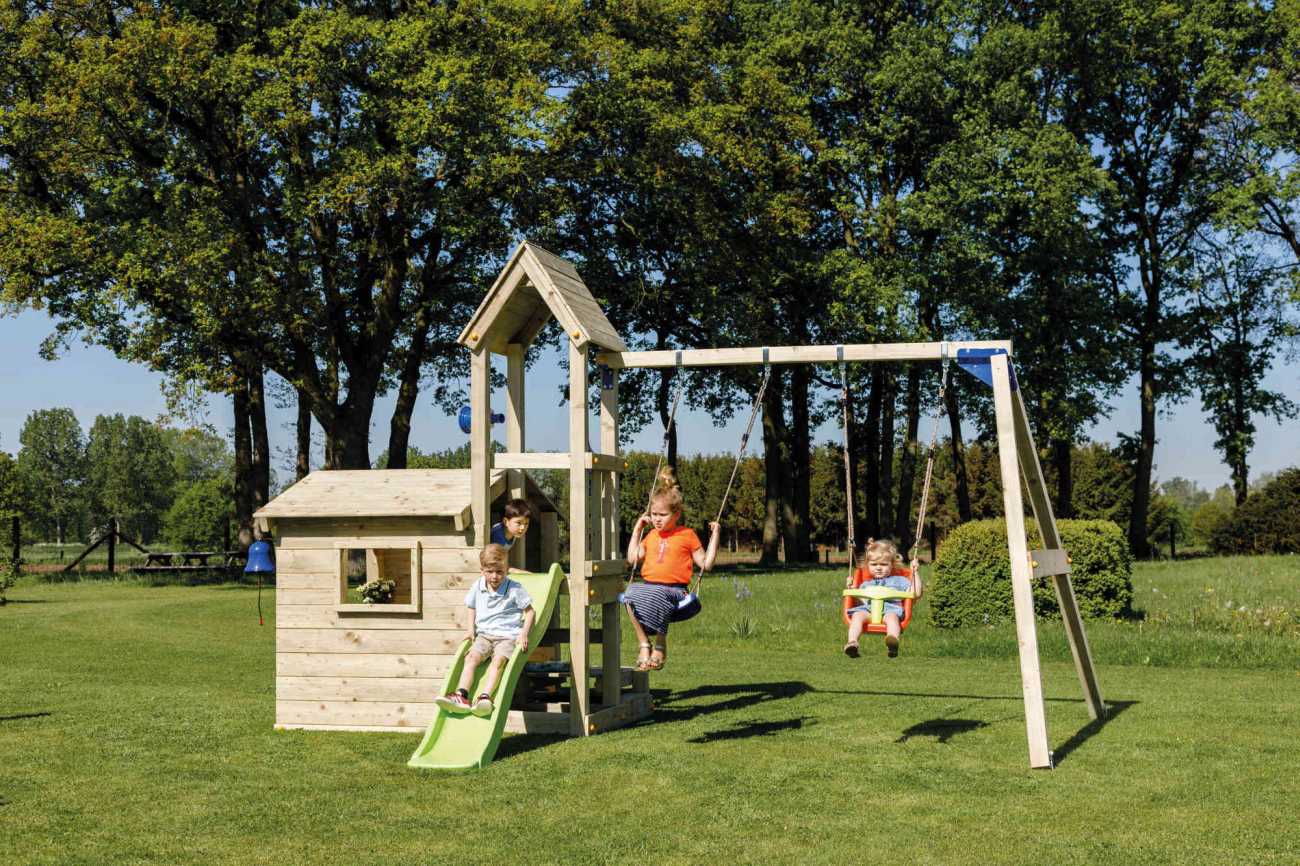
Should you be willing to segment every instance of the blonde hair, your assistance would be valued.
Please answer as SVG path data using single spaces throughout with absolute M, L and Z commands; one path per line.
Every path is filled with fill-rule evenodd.
M 494 543 L 490 543 L 483 548 L 479 557 L 480 567 L 485 570 L 491 567 L 495 570 L 506 570 L 508 561 L 508 552 L 504 546 Z
M 683 498 L 680 486 L 671 466 L 665 466 L 658 475 L 651 499 L 652 506 L 656 503 L 663 503 L 669 511 L 681 515 L 683 504 Z
M 894 542 L 886 539 L 877 540 L 869 538 L 864 547 L 863 562 L 868 563 L 873 560 L 889 559 L 893 568 L 897 570 L 903 567 L 903 560 Z

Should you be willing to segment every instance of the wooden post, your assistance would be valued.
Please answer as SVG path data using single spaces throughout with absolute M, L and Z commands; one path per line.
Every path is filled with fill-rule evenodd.
M 568 579 L 570 596 L 569 643 L 571 670 L 570 709 L 570 733 L 575 736 L 586 736 L 588 732 L 586 721 L 590 711 L 589 678 L 589 632 L 587 619 L 588 585 L 586 570 L 588 559 L 588 472 L 586 462 L 588 425 L 587 348 L 578 346 L 571 338 L 569 347 L 570 403 L 570 508 L 569 512 L 570 564 Z
M 602 663 L 603 673 L 601 703 L 606 707 L 618 705 L 621 693 L 621 612 L 618 603 L 602 604 Z M 602 552 L 600 558 L 604 560 L 619 558 L 618 508 L 620 472 L 601 472 Z M 601 394 L 601 453 L 615 457 L 619 456 L 618 429 L 618 372 L 611 369 L 602 371 Z
M 474 531 L 474 546 L 481 548 L 488 543 L 490 526 L 491 426 L 490 353 L 484 346 L 471 355 L 471 430 L 470 439 L 471 461 L 471 501 Z
M 932 563 L 937 559 L 937 528 L 934 521 L 930 521 L 928 529 L 928 534 L 930 550 L 930 559 Z
M 1021 394 L 1018 390 L 1013 395 L 1012 405 L 1017 443 L 1021 464 L 1027 481 L 1030 503 L 1046 549 L 1059 549 L 1063 547 L 1042 472 Z M 1090 717 L 1096 719 L 1103 717 L 1106 711 L 1092 662 L 1082 618 L 1069 574 L 1053 575 L 1053 583 L 1079 680 L 1084 693 Z
M 525 449 L 525 404 L 524 383 L 525 379 L 524 356 L 524 346 L 520 344 L 510 344 L 506 346 L 507 369 L 507 396 L 505 417 L 507 449 L 510 453 L 522 453 Z M 525 498 L 526 494 L 524 471 L 520 470 L 507 470 L 508 498 Z M 526 543 L 520 542 L 511 548 L 511 562 L 515 567 L 526 568 Z M 544 570 L 548 564 L 543 562 L 541 566 Z
M 1052 764 L 1046 726 L 1032 594 L 1030 561 L 1024 519 L 1024 504 L 1020 481 L 1020 467 L 1013 414 L 1008 355 L 998 354 L 991 357 L 992 380 L 999 456 L 1010 560 L 1011 576 L 1030 762 L 1032 768 L 1050 768 Z
M 118 534 L 118 523 L 117 518 L 113 517 L 109 522 L 107 546 L 107 569 L 109 574 L 115 573 L 115 551 Z

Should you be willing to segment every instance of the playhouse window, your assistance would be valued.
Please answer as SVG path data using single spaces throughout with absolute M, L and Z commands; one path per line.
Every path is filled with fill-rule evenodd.
M 399 613 L 418 613 L 421 608 L 421 552 L 419 543 L 403 544 L 390 541 L 375 543 L 357 542 L 336 542 L 338 557 L 337 585 L 339 594 L 337 606 L 338 612 L 376 614 Z

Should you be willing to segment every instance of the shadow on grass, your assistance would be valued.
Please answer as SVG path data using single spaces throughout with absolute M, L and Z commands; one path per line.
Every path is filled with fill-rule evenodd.
M 901 736 L 895 741 L 899 744 L 915 737 L 934 737 L 942 744 L 946 744 L 951 737 L 964 733 L 968 733 L 986 727 L 990 724 L 984 721 L 965 719 L 950 719 L 940 718 L 925 721 L 911 726 L 903 731 Z
M 801 729 L 806 721 L 816 725 L 816 718 L 805 716 L 779 721 L 753 721 L 738 723 L 734 728 L 708 732 L 687 742 L 695 744 L 706 744 L 719 741 L 746 739 L 755 737 L 772 736 L 788 731 Z
M 508 759 L 517 755 L 563 742 L 567 738 L 560 734 L 534 734 L 523 733 L 502 737 L 492 763 Z
M 50 603 L 50 600 L 42 599 L 19 599 L 11 598 L 6 600 L 2 603 L 0 603 L 0 608 L 9 605 L 32 604 L 46 604 Z
M 36 712 L 10 715 L 6 716 L 0 716 L 0 722 L 5 722 L 31 719 L 49 717 L 52 713 L 45 711 Z
M 982 695 L 958 693 L 933 693 L 877 690 L 835 690 L 819 688 L 815 690 L 818 694 L 830 694 L 884 696 L 929 698 L 962 699 L 981 701 L 1023 701 L 1023 695 Z M 1084 698 L 1055 698 L 1045 697 L 1044 702 L 1084 703 Z
M 1108 724 L 1126 710 L 1140 702 L 1136 701 L 1111 701 L 1107 703 L 1107 712 L 1104 717 L 1091 721 L 1074 734 L 1058 749 L 1053 752 L 1053 763 L 1058 766 L 1075 750 L 1101 731 Z
M 807 683 L 798 681 L 784 681 L 767 683 L 723 684 L 702 686 L 684 691 L 668 693 L 660 692 L 655 695 L 655 710 L 652 721 L 657 724 L 687 721 L 706 714 L 742 709 L 775 700 L 791 699 L 815 690 Z M 675 706 L 701 698 L 725 698 L 714 702 L 688 706 Z

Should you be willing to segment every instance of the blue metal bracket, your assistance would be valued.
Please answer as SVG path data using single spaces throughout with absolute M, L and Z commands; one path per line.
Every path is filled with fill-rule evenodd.
M 960 368 L 992 388 L 991 358 L 996 355 L 1008 356 L 1007 350 L 1002 348 L 992 349 L 972 349 L 960 348 L 957 352 L 957 362 Z M 1008 358 L 1008 367 L 1011 389 L 1014 393 L 1018 388 L 1014 367 Z
M 613 388 L 614 384 L 614 377 L 612 368 L 603 364 L 599 366 L 601 382 L 601 386 L 603 390 L 609 390 Z

